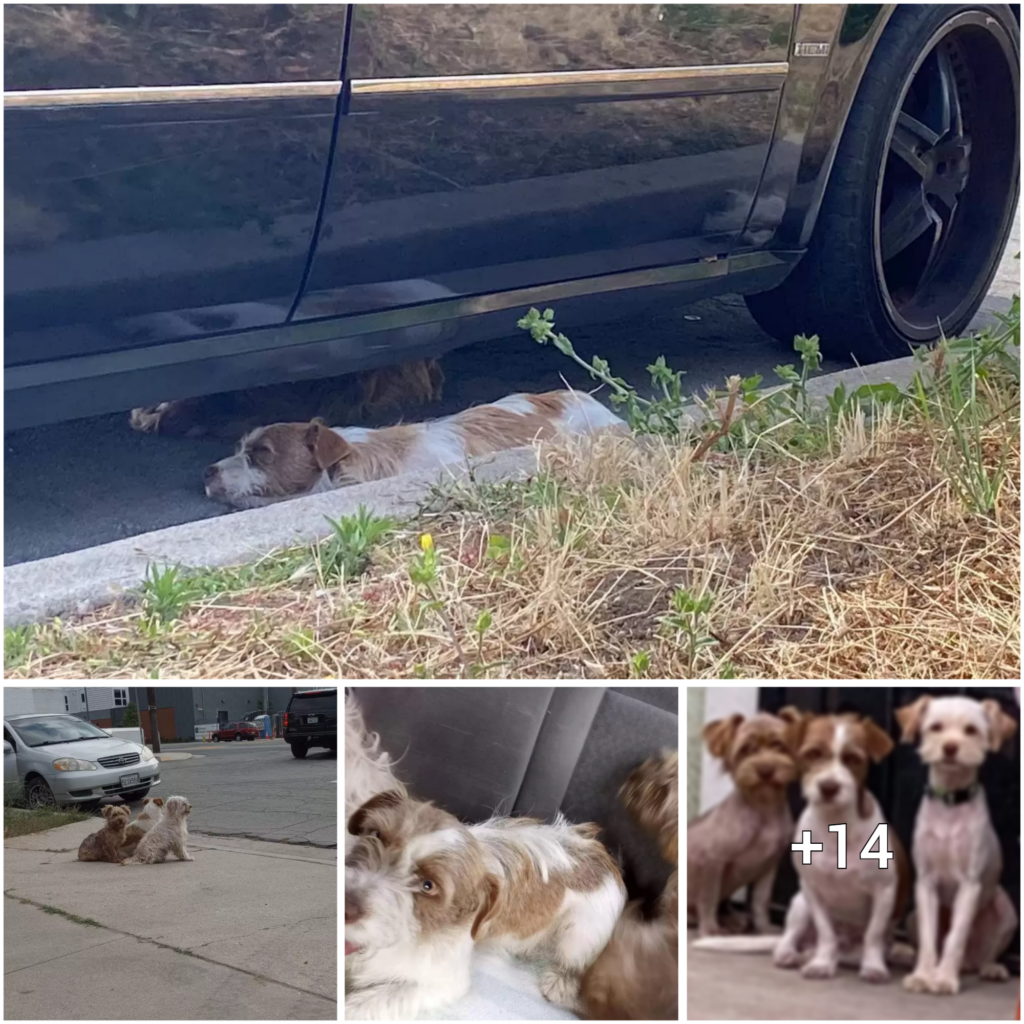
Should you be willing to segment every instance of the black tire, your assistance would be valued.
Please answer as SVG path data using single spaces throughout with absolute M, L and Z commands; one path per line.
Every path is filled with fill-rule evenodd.
M 30 809 L 35 809 L 58 806 L 53 793 L 46 781 L 40 777 L 35 777 L 26 782 L 25 790 L 26 803 Z
M 234 737 L 234 742 L 239 742 L 243 740 L 245 738 L 240 734 L 236 733 Z
M 216 735 L 215 735 L 211 738 L 213 738 L 213 742 L 218 743 L 220 742 L 220 737 Z
M 290 745 L 293 756 L 300 759 L 304 759 L 308 752 L 308 745 L 300 741 L 293 741 Z
M 904 356 L 914 347 L 963 332 L 984 299 L 1007 243 L 1019 190 L 1019 25 L 1008 5 L 929 4 L 897 6 L 870 60 L 849 115 L 807 252 L 781 286 L 746 298 L 751 313 L 764 330 L 789 346 L 796 334 L 819 334 L 823 351 L 839 358 L 851 354 L 864 361 Z

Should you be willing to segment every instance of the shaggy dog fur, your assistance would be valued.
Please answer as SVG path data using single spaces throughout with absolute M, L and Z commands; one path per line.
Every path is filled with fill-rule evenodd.
M 665 750 L 659 757 L 650 758 L 632 772 L 620 791 L 620 798 L 644 829 L 655 838 L 665 859 L 675 867 L 659 902 L 658 915 L 654 921 L 642 921 L 635 902 L 626 908 L 603 952 L 582 977 L 580 992 L 580 1012 L 591 1019 L 620 1020 L 678 1020 L 678 752 Z
M 138 818 L 128 824 L 125 830 L 124 843 L 121 850 L 122 859 L 133 855 L 140 841 L 163 816 L 164 799 L 146 797 L 143 801 L 143 806 Z
M 169 854 L 174 853 L 179 860 L 190 861 L 195 859 L 187 852 L 186 843 L 188 837 L 186 818 L 192 808 L 187 799 L 181 796 L 171 796 L 166 803 L 164 815 L 140 841 L 133 857 L 121 861 L 123 865 L 160 863 L 166 860 Z
M 105 827 L 99 831 L 91 834 L 82 841 L 78 851 L 78 860 L 83 861 L 104 861 L 118 864 L 121 860 L 120 848 L 123 844 L 126 826 L 131 813 L 126 806 L 120 805 L 114 806 L 108 805 L 103 808 L 102 813 L 106 821 Z

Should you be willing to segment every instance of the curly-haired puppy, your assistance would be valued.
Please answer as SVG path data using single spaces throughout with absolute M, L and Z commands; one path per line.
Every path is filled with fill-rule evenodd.
M 106 821 L 104 828 L 86 837 L 82 842 L 78 851 L 78 860 L 83 861 L 105 861 L 118 864 L 121 860 L 120 848 L 124 841 L 125 830 L 130 814 L 129 809 L 122 805 L 112 806 L 108 805 L 103 808 L 102 813 Z
M 629 905 L 620 919 L 607 946 L 581 979 L 579 1011 L 591 1019 L 632 1020 L 678 1019 L 678 873 L 674 870 L 659 901 L 658 917 L 650 921 L 641 920 L 636 902 Z M 633 771 L 619 792 L 620 798 L 644 829 L 655 838 L 665 859 L 677 867 L 678 859 L 678 751 L 665 751 L 659 756 L 650 758 Z
M 143 806 L 138 818 L 128 824 L 125 830 L 124 843 L 121 849 L 122 858 L 130 857 L 134 854 L 140 841 L 163 816 L 163 808 L 164 802 L 162 798 L 145 797 L 143 801 Z
M 133 857 L 121 861 L 123 865 L 136 864 L 150 864 L 164 862 L 170 853 L 174 853 L 179 860 L 190 861 L 195 859 L 187 852 L 186 843 L 188 837 L 186 819 L 192 808 L 187 799 L 181 796 L 172 796 L 166 802 L 163 816 L 140 841 Z

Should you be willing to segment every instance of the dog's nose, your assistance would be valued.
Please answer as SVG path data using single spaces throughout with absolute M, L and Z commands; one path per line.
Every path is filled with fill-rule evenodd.
M 208 465 L 203 472 L 203 478 L 204 484 L 210 484 L 217 476 L 219 471 L 216 464 Z
M 819 790 L 825 800 L 832 800 L 838 794 L 840 787 L 837 782 L 830 780 L 826 780 L 819 783 Z
M 346 890 L 345 897 L 345 924 L 355 923 L 363 917 L 363 907 L 361 902 L 355 894 Z
M 943 746 L 943 752 L 946 757 L 952 758 L 958 753 L 958 744 L 954 742 L 946 742 Z
M 758 765 L 757 770 L 758 776 L 765 781 L 770 780 L 773 776 L 774 770 L 772 766 L 768 765 Z

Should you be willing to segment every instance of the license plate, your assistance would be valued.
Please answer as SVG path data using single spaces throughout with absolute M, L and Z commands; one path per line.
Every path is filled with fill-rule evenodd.
M 137 774 L 125 775 L 120 776 L 120 785 L 123 787 L 138 786 L 140 781 L 139 775 Z
M 308 724 L 316 724 L 320 721 L 319 716 L 315 715 L 309 715 L 306 720 Z

